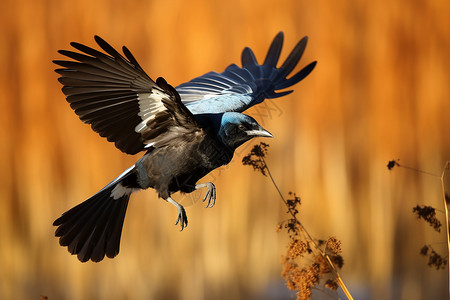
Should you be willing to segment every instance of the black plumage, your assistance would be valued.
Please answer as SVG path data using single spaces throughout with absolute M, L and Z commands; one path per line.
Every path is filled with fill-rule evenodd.
M 206 207 L 213 207 L 216 197 L 214 184 L 210 182 L 197 184 L 198 180 L 213 170 L 230 162 L 236 148 L 254 137 L 273 137 L 251 117 L 240 112 L 270 96 L 274 98 L 290 93 L 274 91 L 293 85 L 309 74 L 314 67 L 314 62 L 290 78 L 286 78 L 298 62 L 306 45 L 306 39 L 302 39 L 280 68 L 276 67 L 281 51 L 283 38 L 281 32 L 273 41 L 263 65 L 258 65 L 253 53 L 249 48 L 244 49 L 242 57 L 243 69 L 231 64 L 222 74 L 208 73 L 174 89 L 161 77 L 154 81 L 146 74 L 128 49 L 123 46 L 123 56 L 97 35 L 95 40 L 105 53 L 78 43 L 70 43 L 78 52 L 63 50 L 58 52 L 75 61 L 55 60 L 54 63 L 62 67 L 54 70 L 62 76 L 58 79 L 63 85 L 62 90 L 71 107 L 83 122 L 90 124 L 92 129 L 115 144 L 122 151 L 129 154 L 147 151 L 138 161 L 92 197 L 66 212 L 53 223 L 57 227 L 55 235 L 60 238 L 60 245 L 68 247 L 69 252 L 77 255 L 80 261 L 100 261 L 106 256 L 112 258 L 119 253 L 120 238 L 126 211 L 131 193 L 143 189 L 154 188 L 160 197 L 177 207 L 178 213 L 176 224 L 180 223 L 182 231 L 188 224 L 185 209 L 171 198 L 172 194 L 180 191 L 186 193 L 206 187 L 207 191 L 203 201 L 207 201 Z
M 62 215 L 61 217 L 54 221 L 53 225 L 58 227 L 54 235 L 60 238 L 60 246 L 68 246 L 68 251 L 72 254 L 77 254 L 79 260 L 85 262 L 90 259 L 95 262 L 101 261 L 105 255 L 110 258 L 115 257 L 119 252 L 121 234 L 130 194 L 124 195 L 118 199 L 112 200 L 110 195 L 114 185 L 101 191 L 82 203 L 76 206 Z
M 305 50 L 308 39 L 307 37 L 302 38 L 297 44 L 280 67 L 277 66 L 283 44 L 284 36 L 281 31 L 276 36 L 270 46 L 263 64 L 259 65 L 252 50 L 247 47 L 243 50 L 241 58 L 242 67 L 232 64 L 226 68 L 224 72 L 220 73 L 212 71 L 191 80 L 176 87 L 183 101 L 191 112 L 195 114 L 202 113 L 219 113 L 229 111 L 233 111 L 242 112 L 252 106 L 262 102 L 265 98 L 278 98 L 290 94 L 293 90 L 283 91 L 278 91 L 294 85 L 310 74 L 316 65 L 315 61 L 310 63 L 289 78 L 287 78 L 299 62 Z M 229 95 L 238 96 L 231 99 Z

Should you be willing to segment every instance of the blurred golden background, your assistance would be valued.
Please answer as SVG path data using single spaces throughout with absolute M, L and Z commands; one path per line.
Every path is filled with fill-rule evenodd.
M 55 51 L 69 48 L 71 40 L 94 46 L 93 35 L 100 35 L 115 47 L 127 45 L 151 78 L 162 76 L 174 86 L 211 70 L 222 71 L 231 63 L 240 63 L 240 52 L 249 45 L 261 62 L 276 32 L 285 31 L 284 59 L 298 40 L 306 34 L 310 39 L 300 66 L 318 59 L 318 65 L 309 77 L 296 86 L 293 94 L 247 111 L 273 134 L 268 160 L 272 172 L 283 192 L 295 191 L 303 199 L 301 220 L 315 238 L 335 235 L 342 241 L 345 263 L 341 275 L 356 299 L 447 299 L 447 271 L 428 268 L 426 257 L 419 256 L 420 248 L 426 243 L 445 254 L 444 233 L 438 234 L 412 214 L 412 206 L 426 204 L 441 208 L 440 179 L 402 169 L 386 170 L 388 160 L 400 158 L 400 163 L 440 174 L 445 161 L 450 159 L 450 1 L 328 1 L 270 0 L 252 1 L 171 0 L 161 1 L 58 1 L 2 0 L 0 4 L 0 98 L 0 200 L 0 299 L 38 299 L 40 295 L 60 299 L 292 299 L 280 277 L 280 255 L 284 253 L 287 241 L 285 233 L 275 233 L 277 223 L 286 218 L 285 210 L 269 180 L 239 162 L 251 148 L 250 144 L 239 149 L 232 164 L 210 174 L 218 189 L 217 205 L 212 209 L 204 209 L 198 194 L 186 199 L 189 227 L 181 233 L 175 223 L 176 210 L 150 190 L 133 195 L 126 217 L 119 256 L 99 263 L 81 263 L 58 244 L 52 223 L 60 214 L 91 196 L 138 159 L 123 154 L 78 119 L 64 99 L 51 61 L 62 57 Z

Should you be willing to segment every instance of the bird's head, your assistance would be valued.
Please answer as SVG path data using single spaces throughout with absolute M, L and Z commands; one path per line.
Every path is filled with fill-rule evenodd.
M 247 141 L 255 137 L 273 137 L 273 135 L 258 124 L 256 120 L 249 116 L 241 113 L 233 112 L 227 112 L 222 115 L 219 132 L 218 133 L 219 137 L 225 145 L 233 149 L 235 149 Z

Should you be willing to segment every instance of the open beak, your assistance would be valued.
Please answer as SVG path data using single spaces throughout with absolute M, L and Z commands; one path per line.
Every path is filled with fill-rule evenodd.
M 248 136 L 257 137 L 268 137 L 272 138 L 274 136 L 271 133 L 264 129 L 265 128 L 259 127 L 261 128 L 246 131 L 246 132 Z

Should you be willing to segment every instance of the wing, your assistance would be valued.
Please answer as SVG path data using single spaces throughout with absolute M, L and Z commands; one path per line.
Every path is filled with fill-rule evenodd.
M 71 106 L 82 121 L 91 125 L 92 129 L 110 142 L 114 142 L 117 148 L 128 154 L 135 154 L 154 144 L 161 139 L 167 139 L 168 132 L 180 132 L 174 129 L 186 126 L 183 130 L 199 130 L 194 118 L 181 101 L 177 92 L 160 77 L 155 82 L 147 75 L 127 48 L 123 47 L 124 57 L 101 38 L 95 35 L 95 41 L 106 53 L 101 52 L 78 43 L 70 43 L 78 52 L 60 50 L 59 53 L 72 59 L 75 61 L 55 60 L 54 63 L 64 68 L 54 70 L 62 76 L 58 79 L 63 85 L 62 90 Z
M 203 130 L 198 124 L 193 115 L 182 102 L 180 97 L 176 90 L 171 86 L 161 77 L 159 77 L 156 82 L 166 93 L 170 97 L 163 97 L 161 101 L 167 109 L 159 112 L 147 122 L 145 129 L 141 132 L 143 140 L 144 140 L 147 148 L 151 146 L 155 148 L 163 147 L 167 145 L 176 145 L 191 139 L 194 137 L 201 138 L 205 136 L 205 132 Z
M 176 89 L 189 110 L 195 114 L 208 113 L 220 113 L 228 111 L 236 111 L 241 112 L 256 104 L 260 103 L 267 98 L 276 98 L 284 96 L 292 92 L 292 90 L 279 92 L 277 91 L 290 87 L 305 78 L 315 67 L 316 61 L 312 62 L 295 74 L 288 78 L 287 77 L 297 65 L 305 49 L 307 42 L 307 37 L 301 39 L 281 66 L 277 68 L 277 64 L 279 59 L 283 43 L 283 33 L 280 31 L 274 39 L 269 49 L 263 64 L 259 65 L 252 50 L 248 47 L 243 50 L 242 55 L 242 68 L 234 64 L 227 67 L 223 73 L 209 72 L 186 83 L 179 85 Z

